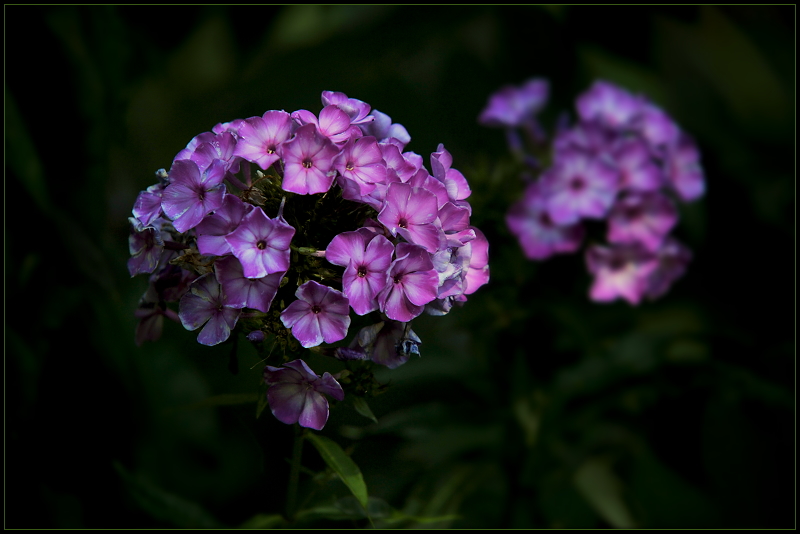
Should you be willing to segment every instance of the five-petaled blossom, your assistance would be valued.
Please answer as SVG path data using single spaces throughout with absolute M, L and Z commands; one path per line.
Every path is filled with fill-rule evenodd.
M 329 405 L 324 393 L 340 401 L 344 399 L 344 392 L 340 384 L 327 371 L 320 377 L 313 372 L 303 360 L 298 359 L 284 364 L 283 368 L 266 366 L 264 370 L 264 380 L 269 387 L 267 397 L 273 415 L 280 421 L 286 424 L 299 423 L 300 426 L 317 430 L 322 430 L 327 421 L 329 414 Z
M 299 287 L 295 295 L 298 299 L 290 304 L 281 314 L 281 320 L 285 327 L 292 329 L 292 333 L 302 346 L 307 348 L 319 345 L 323 342 L 331 343 L 344 339 L 350 324 L 349 309 L 349 301 L 341 292 L 313 281 L 308 281 Z

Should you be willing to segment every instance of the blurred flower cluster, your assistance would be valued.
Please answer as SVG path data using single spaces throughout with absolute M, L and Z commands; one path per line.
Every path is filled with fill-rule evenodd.
M 530 179 L 522 197 L 507 212 L 506 221 L 528 258 L 541 261 L 555 254 L 576 252 L 585 240 L 587 220 L 605 221 L 604 239 L 607 243 L 592 243 L 586 247 L 585 255 L 588 271 L 595 277 L 589 293 L 591 300 L 605 302 L 621 298 L 636 306 L 644 298 L 655 299 L 667 292 L 672 283 L 684 273 L 692 255 L 689 249 L 670 234 L 680 218 L 675 201 L 691 202 L 705 194 L 705 182 L 696 145 L 664 111 L 642 95 L 635 95 L 607 81 L 597 81 L 576 99 L 577 121 L 572 125 L 564 114 L 550 139 L 536 117 L 548 101 L 549 85 L 545 79 L 531 79 L 519 87 L 506 86 L 491 96 L 479 119 L 481 125 L 505 128 L 511 150 L 526 167 L 525 177 Z
M 282 348 L 283 354 L 299 352 L 301 346 L 349 362 L 372 361 L 394 369 L 419 352 L 419 340 L 409 322 L 423 312 L 442 316 L 489 280 L 488 243 L 482 232 L 470 225 L 469 186 L 464 176 L 452 166 L 452 156 L 441 144 L 431 156 L 429 173 L 420 154 L 404 151 L 411 138 L 405 128 L 366 103 L 339 92 L 324 91 L 321 112 L 271 110 L 259 116 L 222 123 L 194 138 L 176 156 L 169 170 L 157 170 L 158 181 L 136 197 L 131 222 L 129 274 L 149 274 L 149 285 L 137 310 L 136 344 L 160 338 L 164 317 L 180 322 L 187 330 L 199 330 L 198 343 L 211 346 L 225 342 L 236 329 L 258 346 L 268 339 Z M 336 378 L 326 373 L 320 378 L 299 358 L 280 368 L 267 366 L 264 373 L 271 410 L 280 421 L 321 429 L 328 417 L 328 404 L 322 392 L 341 401 L 345 393 Z M 350 310 L 359 316 L 374 315 L 373 323 L 361 329 L 347 347 L 318 347 L 346 339 L 351 322 Z M 364 394 L 375 388 L 368 380 L 356 380 L 343 371 L 338 379 Z

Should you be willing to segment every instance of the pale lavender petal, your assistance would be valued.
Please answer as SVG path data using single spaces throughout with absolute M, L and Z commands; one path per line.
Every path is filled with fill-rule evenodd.
M 304 317 L 310 313 L 311 307 L 308 303 L 302 300 L 296 300 L 290 304 L 287 308 L 283 310 L 280 316 L 282 322 L 286 328 L 291 328 Z
M 358 232 L 344 232 L 334 237 L 326 249 L 325 258 L 332 264 L 346 267 L 352 260 L 358 263 L 362 260 L 364 254 L 366 239 Z
M 345 311 L 345 314 L 337 313 L 330 311 L 326 311 L 319 314 L 319 325 L 323 338 L 326 343 L 333 343 L 341 340 L 345 338 L 351 322 L 349 315 L 349 302 L 348 307 Z
M 292 334 L 300 343 L 305 348 L 313 347 L 321 344 L 324 340 L 321 328 L 319 315 L 311 311 L 298 318 L 292 329 Z M 283 319 L 283 315 L 280 317 Z
M 428 303 L 437 298 L 438 294 L 438 275 L 434 269 L 427 271 L 421 271 L 404 274 L 402 281 L 403 290 L 411 303 L 420 306 Z
M 298 419 L 300 426 L 317 430 L 321 430 L 327 421 L 329 413 L 329 409 L 328 402 L 322 394 L 311 391 L 307 391 L 305 398 L 305 403 Z
M 344 399 L 344 392 L 341 386 L 331 374 L 326 371 L 315 385 L 315 390 L 329 395 L 335 399 L 341 401 Z
M 207 346 L 213 346 L 223 342 L 229 338 L 231 331 L 235 326 L 241 312 L 240 310 L 227 307 L 223 307 L 221 311 L 216 311 L 209 320 L 201 331 L 198 337 L 198 342 Z
M 278 383 L 274 385 L 271 385 L 267 393 L 267 398 L 273 415 L 280 421 L 286 424 L 292 424 L 297 423 L 306 403 L 306 397 L 308 393 L 308 389 L 305 384 L 285 383 Z

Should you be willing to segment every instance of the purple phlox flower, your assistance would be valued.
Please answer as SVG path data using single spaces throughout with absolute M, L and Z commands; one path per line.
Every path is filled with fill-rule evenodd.
M 406 183 L 412 187 L 435 194 L 437 204 L 437 209 L 441 209 L 446 203 L 451 202 L 445 184 L 430 175 L 426 169 L 422 166 Z M 452 201 L 457 205 L 466 207 L 471 210 L 469 204 L 464 201 Z
M 300 194 L 309 194 L 322 193 L 329 190 L 334 178 L 335 173 L 331 173 L 334 157 L 339 153 L 339 149 L 326 137 L 318 132 L 315 125 L 307 124 L 297 129 L 294 138 L 284 143 L 282 148 L 285 168 L 282 186 L 284 190 Z
M 376 184 L 386 182 L 386 165 L 383 159 L 383 154 L 375 138 L 370 136 L 356 139 L 351 138 L 343 147 L 341 151 L 334 161 L 334 166 L 339 173 L 341 183 L 346 180 L 351 181 L 358 185 L 360 195 L 364 196 L 376 188 Z
M 255 207 L 251 212 L 243 217 L 237 229 L 225 236 L 225 240 L 229 245 L 233 254 L 241 263 L 243 267 L 244 276 L 248 278 L 260 278 L 273 273 L 288 271 L 290 260 L 290 244 L 295 231 L 280 215 L 274 219 L 270 219 L 260 207 Z
M 543 177 L 548 196 L 548 212 L 553 222 L 559 225 L 571 225 L 583 217 L 599 219 L 604 217 L 617 195 L 619 175 L 615 166 L 604 158 L 593 157 L 582 151 L 571 149 L 561 153 L 553 166 Z
M 387 173 L 392 174 L 397 177 L 397 181 L 406 182 L 418 171 L 420 167 L 415 165 L 404 156 L 396 145 L 388 143 L 378 143 L 382 152 L 383 159 L 386 165 Z M 422 161 L 420 157 L 419 161 L 420 165 Z
M 438 214 L 437 197 L 431 192 L 402 183 L 391 183 L 387 192 L 384 206 L 378 216 L 378 220 L 394 235 L 398 233 L 408 241 L 422 246 L 430 252 L 434 252 L 440 248 L 440 244 L 443 239 L 443 235 L 439 228 L 433 224 Z
M 629 128 L 642 110 L 644 102 L 642 97 L 633 95 L 627 91 L 607 81 L 599 80 L 594 82 L 591 88 L 577 98 L 576 107 L 580 116 L 583 121 L 598 121 L 607 126 L 617 129 Z
M 667 113 L 660 108 L 650 102 L 645 102 L 640 113 L 634 122 L 634 127 L 652 147 L 656 149 L 670 145 L 676 142 L 680 133 L 677 125 Z
M 285 111 L 271 110 L 264 113 L 262 117 L 255 116 L 246 120 L 240 125 L 238 133 L 239 139 L 234 154 L 246 160 L 257 164 L 262 169 L 266 170 L 280 158 L 281 146 L 291 137 L 294 125 L 289 114 Z
M 269 311 L 271 303 L 276 295 L 285 272 L 276 272 L 260 278 L 245 278 L 241 263 L 234 256 L 228 256 L 215 262 L 215 269 L 218 280 L 227 298 L 226 304 L 231 307 L 240 309 L 245 307 L 259 310 L 265 313 Z
M 438 274 L 434 268 L 429 255 L 422 246 L 405 243 L 398 243 L 396 250 L 396 258 L 389 269 L 387 284 L 379 293 L 377 297 L 380 309 L 384 313 L 391 319 L 404 322 L 408 322 L 422 313 L 424 305 L 438 297 Z
M 222 256 L 233 252 L 225 237 L 237 229 L 245 215 L 253 211 L 254 206 L 244 202 L 236 195 L 226 194 L 221 207 L 201 221 L 196 227 L 197 239 L 197 248 L 201 254 Z
M 377 295 L 387 284 L 387 272 L 392 262 L 394 247 L 387 238 L 364 229 L 353 232 L 346 232 L 335 236 L 326 249 L 325 257 L 330 263 L 346 267 L 342 280 L 343 293 L 349 300 L 351 306 L 358 315 L 362 315 L 378 309 Z
M 281 320 L 286 328 L 291 328 L 293 336 L 306 348 L 313 347 L 319 345 L 323 342 L 332 343 L 345 338 L 350 324 L 349 309 L 349 300 L 341 292 L 313 281 L 308 281 L 299 287 L 295 294 L 298 299 L 290 304 L 281 314 Z
M 401 150 L 409 143 L 411 139 L 405 127 L 397 123 L 392 123 L 391 118 L 387 115 L 377 110 L 373 110 L 371 115 L 374 119 L 372 122 L 360 125 L 364 135 L 370 136 L 374 136 L 379 142 L 393 144 Z
M 656 257 L 658 262 L 657 266 L 651 273 L 648 280 L 648 284 L 646 292 L 646 296 L 652 300 L 660 297 L 668 291 L 674 281 L 683 276 L 692 257 L 692 251 L 673 237 L 667 237 L 661 247 L 656 253 Z
M 555 254 L 575 252 L 580 246 L 584 236 L 584 228 L 579 222 L 568 225 L 555 225 L 547 210 L 547 196 L 542 190 L 544 184 L 540 181 L 532 183 L 526 188 L 523 198 L 513 204 L 506 215 L 506 222 L 510 230 L 518 239 L 525 255 L 528 259 L 543 260 Z
M 408 322 L 400 322 L 387 319 L 376 324 L 362 328 L 351 344 L 351 350 L 356 351 L 361 350 L 366 354 L 367 358 L 375 362 L 393 369 L 405 363 L 413 355 L 420 356 L 419 345 L 421 341 Z
M 657 266 L 657 261 L 654 255 L 638 245 L 617 245 L 610 247 L 595 245 L 586 250 L 586 259 L 589 272 L 595 277 L 590 290 L 590 299 L 597 302 L 609 302 L 621 297 L 633 305 L 638 305 L 648 288 L 650 275 Z
M 175 160 L 184 160 L 188 159 L 196 163 L 201 172 L 208 168 L 216 160 L 221 160 L 224 164 L 226 172 L 235 173 L 239 171 L 239 158 L 234 156 L 234 150 L 237 144 L 236 137 L 230 132 L 222 132 L 218 134 L 211 132 L 204 132 L 191 140 L 184 149 L 176 155 Z
M 369 115 L 371 109 L 370 105 L 360 100 L 352 98 L 348 98 L 347 95 L 341 92 L 323 91 L 321 99 L 323 106 L 334 105 L 347 114 L 352 125 L 362 125 L 374 121 L 374 116 Z
M 170 183 L 162 194 L 162 208 L 165 214 L 173 221 L 173 225 L 178 232 L 183 233 L 199 224 L 204 217 L 221 206 L 225 192 L 225 186 L 222 182 L 225 176 L 224 162 L 216 160 L 205 170 L 201 172 L 196 163 L 190 160 L 178 160 L 173 162 L 169 175 Z
M 129 238 L 129 250 L 131 257 L 126 264 L 132 277 L 138 274 L 151 273 L 158 267 L 164 248 L 164 243 L 158 223 L 158 219 L 154 220 L 155 225 L 144 226 L 138 219 L 132 217 L 128 219 L 131 223 L 131 232 Z
M 267 397 L 273 415 L 280 421 L 286 424 L 299 423 L 300 426 L 317 430 L 322 430 L 327 421 L 329 414 L 329 405 L 324 393 L 340 401 L 344 399 L 344 393 L 339 383 L 327 371 L 320 377 L 313 372 L 303 360 L 298 359 L 284 364 L 283 368 L 266 366 L 264 370 L 264 380 L 269 387 Z
M 705 185 L 704 172 L 700 163 L 700 156 L 696 144 L 687 134 L 681 132 L 677 142 L 667 149 L 666 166 L 668 183 L 683 201 L 689 202 L 700 198 L 705 192 Z
M 463 295 L 468 295 L 473 293 L 480 287 L 489 281 L 490 275 L 488 261 L 488 251 L 489 243 L 482 231 L 475 227 L 471 227 L 477 236 L 467 244 L 471 246 L 471 254 L 465 279 L 466 287 L 464 288 Z
M 235 119 L 231 121 L 223 123 L 218 123 L 212 128 L 212 132 L 216 134 L 220 134 L 226 132 L 231 132 L 238 140 L 238 131 L 241 126 L 245 121 L 245 119 Z
M 585 122 L 577 124 L 573 127 L 559 131 L 554 138 L 553 145 L 556 159 L 564 152 L 569 152 L 577 149 L 597 157 L 603 156 L 609 157 L 612 149 L 621 138 L 619 133 L 595 121 L 596 122 Z
M 179 315 L 182 325 L 188 330 L 196 330 L 202 326 L 203 328 L 198 336 L 198 342 L 211 347 L 227 340 L 239 317 L 241 310 L 228 306 L 226 297 L 213 273 L 208 273 L 195 280 L 180 301 L 179 310 Z
M 607 238 L 610 243 L 625 244 L 639 243 L 652 252 L 656 251 L 661 245 L 665 237 L 678 222 L 678 213 L 674 204 L 670 199 L 658 192 L 648 193 L 629 193 L 617 200 L 608 215 L 608 227 Z
M 351 126 L 350 117 L 336 105 L 328 105 L 322 109 L 318 118 L 312 113 L 306 110 L 299 110 L 292 113 L 291 118 L 300 126 L 312 124 L 316 127 L 320 134 L 330 139 L 334 144 L 339 145 L 343 144 L 352 137 L 362 137 L 362 130 L 357 126 Z
M 526 81 L 519 87 L 509 85 L 502 88 L 490 96 L 486 107 L 481 113 L 478 120 L 481 125 L 493 127 L 506 127 L 510 128 L 522 126 L 525 122 L 533 118 L 545 105 L 549 96 L 549 83 L 546 79 L 534 78 Z
M 620 174 L 619 190 L 654 191 L 664 185 L 664 173 L 654 160 L 653 155 L 648 145 L 642 139 L 630 138 L 620 139 L 612 152 Z
M 469 222 L 470 212 L 469 208 L 457 206 L 451 202 L 447 202 L 438 212 L 437 224 L 441 229 L 445 236 L 447 247 L 460 247 L 475 238 L 475 233 L 473 229 L 469 228 Z
M 454 202 L 463 200 L 469 197 L 471 193 L 470 188 L 466 179 L 460 171 L 451 168 L 452 162 L 452 157 L 449 152 L 445 149 L 443 144 L 439 144 L 438 151 L 431 154 L 431 167 L 434 177 L 445 185 L 449 199 Z
M 161 205 L 163 192 L 167 184 L 158 183 L 148 187 L 146 191 L 140 192 L 134 204 L 132 212 L 135 218 L 139 220 L 143 226 L 150 226 L 154 220 L 160 217 L 163 213 Z

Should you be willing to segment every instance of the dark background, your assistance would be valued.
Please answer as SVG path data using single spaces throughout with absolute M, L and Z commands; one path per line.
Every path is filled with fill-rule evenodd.
M 284 505 L 292 431 L 267 413 L 256 421 L 254 404 L 196 406 L 214 395 L 254 393 L 263 367 L 255 350 L 240 343 L 240 373 L 228 372 L 228 346 L 206 348 L 178 324 L 167 324 L 161 341 L 135 347 L 133 313 L 147 278 L 127 276 L 127 219 L 136 196 L 191 138 L 222 121 L 259 115 L 269 109 L 319 111 L 322 90 L 344 91 L 401 122 L 413 137 L 408 149 L 427 157 L 443 142 L 472 186 L 473 223 L 487 233 L 492 280 L 447 317 L 422 316 L 414 322 L 424 356 L 379 376 L 392 387 L 371 405 L 380 422 L 374 425 L 345 405 L 334 410 L 323 434 L 342 444 L 361 468 L 371 494 L 409 516 L 442 517 L 431 527 L 675 527 L 754 528 L 794 526 L 795 434 L 795 7 L 268 7 L 5 7 L 5 526 L 9 528 L 98 528 L 238 526 L 256 514 L 279 514 Z M 707 178 L 707 196 L 683 209 L 677 234 L 695 253 L 687 274 L 661 300 L 636 306 L 588 302 L 589 277 L 579 254 L 529 263 L 503 224 L 504 211 L 522 191 L 500 132 L 478 126 L 476 119 L 492 91 L 535 75 L 550 78 L 552 99 L 542 118 L 548 128 L 597 77 L 649 95 L 698 141 Z M 344 486 L 323 476 L 301 479 L 309 508 L 347 496 Z M 364 521 L 334 521 L 327 515 L 311 524 L 344 528 Z M 317 472 L 325 466 L 309 446 L 303 464 Z M 407 518 L 387 526 L 418 525 Z

